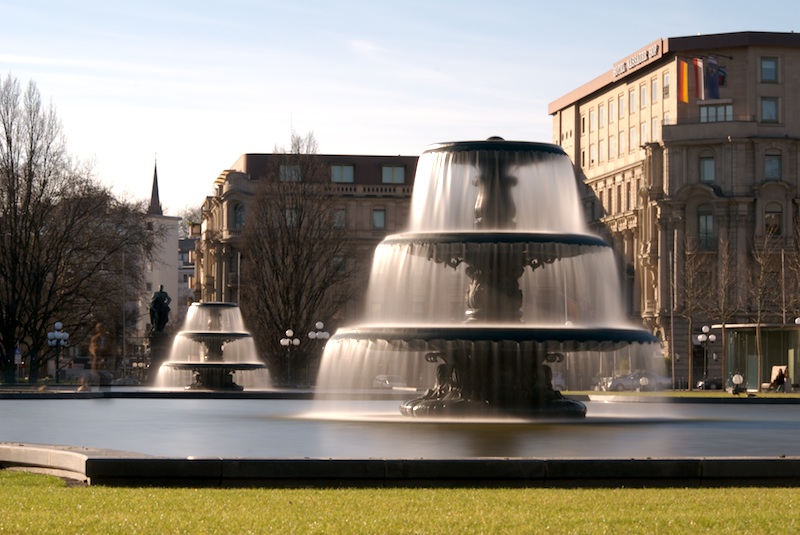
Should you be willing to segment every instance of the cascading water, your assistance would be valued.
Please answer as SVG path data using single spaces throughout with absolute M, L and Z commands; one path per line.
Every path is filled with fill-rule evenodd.
M 408 232 L 387 237 L 376 249 L 366 301 L 364 324 L 338 330 L 325 348 L 318 383 L 319 390 L 369 387 L 377 374 L 401 375 L 411 386 L 430 387 L 421 397 L 403 403 L 400 411 L 409 416 L 468 414 L 489 414 L 584 416 L 585 405 L 563 397 L 552 385 L 555 374 L 573 390 L 594 388 L 599 378 L 627 369 L 664 369 L 659 344 L 650 333 L 625 323 L 614 255 L 608 244 L 589 232 L 582 212 L 572 163 L 560 147 L 548 144 L 506 141 L 495 137 L 485 141 L 447 143 L 431 146 L 419 159 Z
M 239 308 L 234 303 L 206 302 L 191 304 L 182 330 L 176 336 L 168 360 L 161 365 L 156 382 L 158 387 L 184 387 L 188 389 L 234 390 L 267 388 L 271 386 L 266 364 L 258 358 L 254 342 L 250 334 L 245 329 Z

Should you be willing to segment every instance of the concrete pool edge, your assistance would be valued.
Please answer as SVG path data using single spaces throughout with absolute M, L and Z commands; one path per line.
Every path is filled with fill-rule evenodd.
M 521 458 L 419 459 L 337 459 L 315 458 L 293 459 L 207 458 L 164 458 L 103 449 L 19 443 L 0 443 L 0 467 L 47 473 L 93 485 L 141 487 L 264 487 L 269 488 L 406 487 L 494 487 L 570 488 L 579 487 L 722 487 L 745 486 L 800 487 L 800 457 L 720 457 L 623 459 Z

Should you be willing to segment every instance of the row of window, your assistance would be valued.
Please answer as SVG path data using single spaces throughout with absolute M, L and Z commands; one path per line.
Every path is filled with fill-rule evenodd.
M 596 112 L 594 108 L 589 110 L 589 131 L 593 132 L 598 124 L 601 127 L 614 122 L 616 118 L 622 119 L 625 117 L 626 101 L 631 115 L 637 108 L 637 89 L 633 88 L 626 94 L 620 94 L 616 99 L 611 99 L 606 103 L 599 103 Z M 638 108 L 645 109 L 648 105 L 648 83 L 642 83 L 638 89 Z M 651 78 L 650 83 L 650 103 L 655 105 L 658 101 L 659 78 Z M 663 76 L 663 97 L 668 99 L 670 90 L 669 72 L 665 72 Z M 581 117 L 581 133 L 586 133 L 585 117 Z M 615 101 L 617 106 L 615 111 Z
M 333 164 L 331 167 L 331 181 L 335 183 L 354 183 L 354 165 L 350 164 Z M 405 184 L 405 167 L 396 165 L 384 165 L 382 168 L 382 184 Z M 302 174 L 300 165 L 280 165 L 280 181 L 285 182 L 296 182 L 302 180 Z
M 622 119 L 625 115 L 626 101 L 631 114 L 637 109 L 637 89 L 630 89 L 627 95 L 623 94 L 618 95 L 616 99 L 617 108 L 615 112 L 615 99 L 611 99 L 606 103 L 599 103 L 595 114 L 595 108 L 589 109 L 589 132 L 595 131 L 596 125 L 603 126 L 607 123 L 613 123 L 616 118 Z M 724 122 L 733 120 L 733 110 L 731 104 L 711 105 L 702 105 L 700 109 L 700 122 Z M 760 62 L 760 82 L 765 83 L 779 83 L 779 61 L 777 57 L 761 57 Z M 779 101 L 777 97 L 761 97 L 761 122 L 770 123 L 779 123 Z M 638 107 L 642 109 L 647 108 L 648 84 L 644 83 L 639 86 L 638 91 L 639 98 Z M 649 82 L 650 86 L 651 104 L 658 103 L 658 78 L 653 78 Z M 668 99 L 670 91 L 670 75 L 666 71 L 663 75 L 663 97 Z M 581 133 L 586 133 L 585 117 L 581 119 Z M 665 125 L 669 122 L 665 119 Z
M 372 225 L 372 229 L 378 230 L 382 230 L 386 229 L 386 208 L 372 208 L 372 217 L 371 221 Z M 334 210 L 334 228 L 342 229 L 346 228 L 346 208 L 338 208 Z
M 386 209 L 381 207 L 372 209 L 371 228 L 375 230 L 386 230 Z M 333 228 L 342 229 L 346 228 L 346 208 L 335 208 L 333 214 Z M 297 217 L 295 210 L 291 208 L 285 208 L 285 215 L 288 226 L 295 226 Z
M 617 136 L 610 135 L 607 140 L 603 139 L 598 140 L 597 145 L 593 143 L 589 143 L 589 161 L 586 160 L 586 152 L 582 150 L 581 157 L 581 167 L 591 166 L 614 158 L 617 156 L 622 157 L 627 152 L 633 152 L 642 144 L 657 140 L 660 136 L 660 122 L 658 118 L 653 118 L 650 125 L 646 122 L 642 122 L 638 127 L 634 126 L 629 129 L 628 136 L 628 143 L 626 144 L 626 131 L 619 131 Z M 665 121 L 668 121 L 668 113 L 665 117 Z
M 700 204 L 697 209 L 697 244 L 700 249 L 705 250 L 712 250 L 716 248 L 717 242 L 714 232 L 714 218 L 711 204 Z M 781 204 L 777 202 L 770 202 L 766 204 L 764 212 L 764 230 L 766 235 L 778 237 L 783 235 L 783 208 Z
M 379 230 L 386 229 L 386 209 L 382 207 L 377 208 L 373 208 L 371 221 L 372 229 Z M 232 228 L 239 230 L 244 229 L 245 215 L 245 209 L 243 204 L 236 204 L 232 210 Z M 335 208 L 333 215 L 333 224 L 334 228 L 346 228 L 346 208 Z M 297 223 L 297 216 L 296 211 L 292 208 L 285 208 L 285 216 L 287 225 L 292 226 Z
M 700 105 L 700 123 L 726 122 L 734 121 L 733 108 L 732 104 L 710 104 L 710 105 Z M 759 121 L 763 123 L 780 123 L 780 115 L 779 111 L 780 101 L 778 97 L 760 97 L 760 116 Z
M 764 155 L 763 179 L 767 181 L 776 181 L 782 179 L 782 155 L 778 153 L 768 153 Z M 701 156 L 699 159 L 699 174 L 701 183 L 712 184 L 716 181 L 715 173 L 716 167 L 715 158 L 712 156 Z
M 605 213 L 609 214 L 620 213 L 636 209 L 636 196 L 633 182 L 629 181 L 622 184 L 620 183 L 606 189 L 598 189 L 597 194 L 599 204 L 604 213 L 598 214 L 602 217 Z M 593 219 L 597 216 L 591 213 L 591 218 Z M 638 189 L 639 180 L 636 183 Z
M 621 157 L 626 151 L 626 140 L 624 131 L 620 131 L 617 138 L 612 135 L 608 137 L 608 142 L 601 138 L 596 146 L 591 142 L 589 146 L 589 160 L 587 163 L 585 150 L 581 155 L 581 166 L 586 167 L 612 159 L 617 155 Z M 629 142 L 627 146 L 627 152 L 633 152 L 639 144 L 657 140 L 660 134 L 660 126 L 658 118 L 652 118 L 651 137 L 648 137 L 648 124 L 644 121 L 637 127 L 631 127 L 629 131 Z M 725 122 L 734 121 L 732 104 L 700 105 L 700 123 Z M 760 122 L 765 123 L 779 123 L 779 99 L 775 97 L 762 97 L 760 100 L 761 110 Z M 767 179 L 780 179 L 780 163 L 779 158 L 770 157 L 765 174 Z M 664 124 L 669 124 L 669 114 L 664 115 Z M 637 143 L 637 131 L 640 137 Z

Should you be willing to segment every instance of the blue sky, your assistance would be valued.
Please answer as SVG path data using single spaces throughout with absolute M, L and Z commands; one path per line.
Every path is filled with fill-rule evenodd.
M 551 141 L 548 103 L 611 68 L 614 63 L 658 38 L 740 31 L 792 31 L 800 16 L 797 0 L 774 0 L 765 11 L 744 0 L 717 3 L 689 1 L 633 2 L 573 0 L 569 2 L 495 1 L 273 1 L 269 0 L 116 2 L 77 0 L 0 0 L 0 75 L 35 82 L 43 96 L 57 108 L 73 155 L 94 162 L 97 176 L 118 194 L 133 199 L 149 198 L 154 160 L 157 156 L 162 205 L 170 215 L 203 202 L 215 178 L 246 152 L 271 152 L 276 145 L 287 145 L 293 129 L 302 135 L 313 130 L 322 153 L 418 155 L 430 143 L 500 136 L 514 140 Z

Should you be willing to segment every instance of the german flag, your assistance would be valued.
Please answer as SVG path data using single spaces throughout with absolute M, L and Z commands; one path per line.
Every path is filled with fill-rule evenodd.
M 689 95 L 688 82 L 689 74 L 688 63 L 684 60 L 678 60 L 678 97 L 680 102 L 689 103 Z

